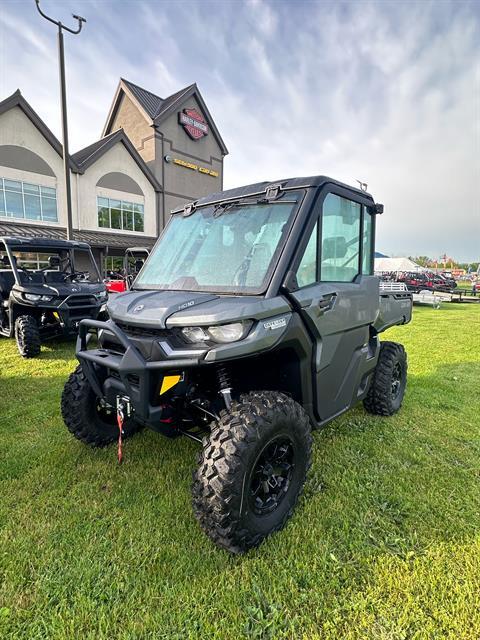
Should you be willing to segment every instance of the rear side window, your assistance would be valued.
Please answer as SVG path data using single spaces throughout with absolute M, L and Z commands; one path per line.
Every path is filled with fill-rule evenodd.
M 373 231 L 372 216 L 368 211 L 367 207 L 363 206 L 363 242 L 362 265 L 362 275 L 372 275 L 373 271 L 372 251 L 373 241 Z
M 322 236 L 320 275 L 321 282 L 351 282 L 360 272 L 360 243 L 361 211 L 362 207 L 360 204 L 334 194 L 328 194 L 323 203 L 322 222 Z

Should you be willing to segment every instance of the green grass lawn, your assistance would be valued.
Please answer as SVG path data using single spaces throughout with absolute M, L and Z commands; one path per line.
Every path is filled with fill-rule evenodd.
M 387 332 L 386 338 L 403 342 L 409 354 L 409 382 L 403 410 L 390 419 L 371 417 L 360 406 L 315 434 L 314 462 L 301 503 L 285 529 L 245 556 L 236 558 L 213 546 L 196 525 L 190 506 L 190 483 L 197 445 L 186 439 L 171 441 L 146 430 L 125 444 L 125 464 L 117 465 L 115 447 L 97 450 L 87 448 L 68 434 L 59 414 L 59 398 L 66 377 L 75 365 L 71 342 L 44 347 L 40 359 L 22 361 L 13 341 L 0 341 L 0 638 L 118 639 L 257 638 L 397 640 L 448 638 L 473 640 L 480 637 L 480 306 L 445 306 L 444 310 L 415 309 L 413 323 Z

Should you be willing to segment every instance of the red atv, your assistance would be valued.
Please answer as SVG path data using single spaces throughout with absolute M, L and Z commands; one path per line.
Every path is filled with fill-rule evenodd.
M 121 293 L 129 290 L 133 282 L 138 274 L 149 254 L 149 249 L 142 247 L 132 247 L 126 249 L 125 255 L 123 261 L 123 268 L 121 272 L 108 272 L 108 277 L 105 282 L 108 293 Z

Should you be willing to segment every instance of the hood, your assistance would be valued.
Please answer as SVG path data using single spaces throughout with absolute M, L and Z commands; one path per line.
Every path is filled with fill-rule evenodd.
M 215 300 L 218 296 L 214 294 L 179 291 L 130 291 L 125 293 L 119 294 L 109 300 L 107 307 L 110 317 L 117 322 L 131 323 L 140 326 L 165 328 L 167 318 L 176 312 Z
M 130 291 L 116 296 L 110 299 L 107 306 L 110 317 L 115 321 L 140 326 L 163 328 L 177 326 L 188 326 L 218 324 L 233 322 L 244 319 L 260 319 L 291 311 L 290 304 L 281 296 L 267 299 L 257 296 L 230 296 L 205 293 L 178 291 Z
M 70 283 L 57 282 L 53 283 L 25 283 L 21 285 L 17 285 L 13 288 L 21 292 L 24 292 L 43 295 L 52 295 L 52 296 L 64 298 L 68 296 L 81 294 L 86 295 L 92 295 L 98 293 L 106 292 L 106 286 L 102 283 L 96 283 L 78 282 Z

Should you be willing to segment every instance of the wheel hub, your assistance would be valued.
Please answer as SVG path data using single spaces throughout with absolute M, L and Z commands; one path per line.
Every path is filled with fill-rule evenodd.
M 293 445 L 290 439 L 282 437 L 274 440 L 266 445 L 257 460 L 251 476 L 249 495 L 249 501 L 252 511 L 258 515 L 265 515 L 273 512 L 279 506 L 289 489 L 294 467 L 294 454 Z
M 392 375 L 391 390 L 393 400 L 396 399 L 399 394 L 401 387 L 402 372 L 400 363 L 397 362 L 394 367 Z

